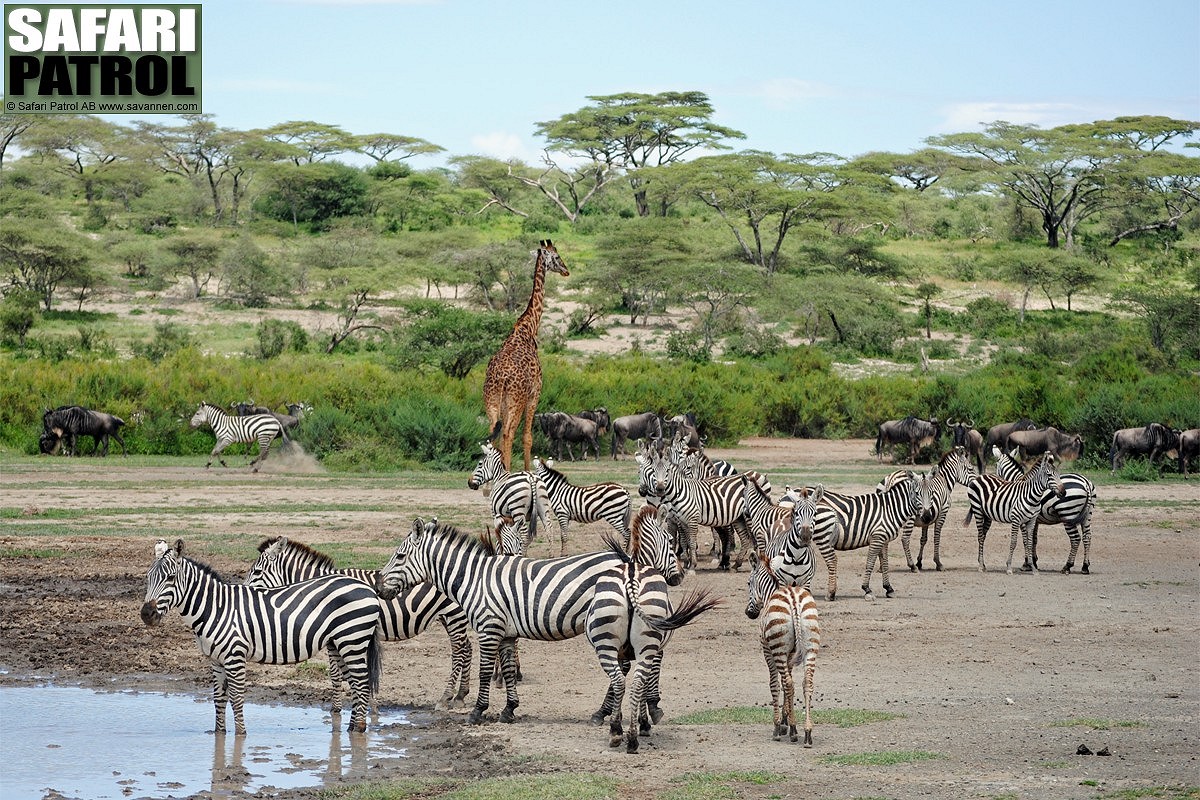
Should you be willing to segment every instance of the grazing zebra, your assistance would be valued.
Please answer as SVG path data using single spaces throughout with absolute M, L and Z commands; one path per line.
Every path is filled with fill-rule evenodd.
M 643 466 L 639 490 L 644 496 L 657 498 L 657 502 L 680 521 L 684 528 L 684 564 L 694 569 L 696 532 L 697 525 L 706 525 L 716 528 L 733 528 L 744 543 L 733 564 L 735 570 L 739 568 L 754 544 L 747 523 L 742 475 L 702 480 L 685 478 L 676 464 L 672 463 L 664 452 L 657 450 L 639 451 L 639 464 Z M 725 570 L 729 569 L 729 551 L 725 548 L 718 568 Z M 648 470 L 643 463 L 644 459 L 648 464 Z
M 411 639 L 427 629 L 435 620 L 441 623 L 449 636 L 451 647 L 451 672 L 446 688 L 436 706 L 442 708 L 465 705 L 464 699 L 469 690 L 472 647 L 468 634 L 468 620 L 460 607 L 429 584 L 419 584 L 388 602 L 381 602 L 383 636 L 385 641 L 399 641 Z M 246 585 L 261 589 L 280 587 L 325 575 L 340 574 L 355 578 L 374 587 L 379 571 L 360 569 L 336 569 L 332 558 L 306 545 L 281 536 L 263 540 L 258 548 L 260 554 L 252 566 L 245 580 Z M 333 692 L 333 711 L 340 710 L 340 686 L 342 678 L 334 660 L 330 662 L 330 675 Z
M 930 471 L 928 478 L 930 486 L 930 506 L 921 509 L 917 515 L 905 523 L 900 536 L 901 542 L 910 571 L 920 571 L 923 567 L 923 552 L 928 540 L 928 529 L 931 524 L 934 528 L 933 543 L 934 560 L 937 572 L 944 568 L 940 559 L 940 536 L 948 515 L 951 494 L 957 483 L 967 487 L 971 478 L 977 475 L 964 447 L 955 447 L 943 455 Z M 911 555 L 910 543 L 915 525 L 921 526 L 920 546 L 915 564 Z M 877 486 L 877 491 L 885 489 L 905 476 L 905 471 L 895 471 L 888 476 Z
M 429 581 L 462 607 L 478 636 L 479 662 L 479 688 L 475 705 L 467 721 L 479 725 L 489 704 L 490 680 L 498 656 L 506 689 L 506 705 L 500 715 L 500 722 L 513 723 L 519 702 L 516 687 L 514 647 L 518 638 L 551 641 L 564 640 L 584 633 L 597 575 L 623 563 L 623 557 L 611 551 L 548 559 L 535 559 L 494 554 L 493 550 L 477 539 L 444 523 L 430 532 L 418 518 L 383 570 L 378 588 L 380 596 L 386 599 L 423 581 Z
M 548 527 L 547 514 L 552 505 L 545 487 L 533 472 L 521 471 L 510 472 L 504 466 L 500 451 L 489 442 L 481 444 L 483 455 L 468 481 L 468 488 L 477 490 L 486 483 L 491 482 L 490 504 L 496 526 L 500 526 L 504 518 L 509 518 L 526 534 L 523 540 L 526 545 L 536 537 L 538 521 Z M 560 529 L 560 553 L 566 555 L 565 529 Z M 525 548 L 523 544 L 521 551 L 513 555 L 525 555 Z
M 146 575 L 146 594 L 140 617 L 147 626 L 158 624 L 171 608 L 178 607 L 184 620 L 193 628 L 200 649 L 212 662 L 216 733 L 224 733 L 227 700 L 233 709 L 236 734 L 246 734 L 243 713 L 246 661 L 276 664 L 304 662 L 324 648 L 348 680 L 353 692 L 353 706 L 349 727 L 350 731 L 365 731 L 368 700 L 378 689 L 380 673 L 380 611 L 378 599 L 370 586 L 347 576 L 329 575 L 275 589 L 261 590 L 225 581 L 208 566 L 184 556 L 182 539 L 172 546 L 156 545 L 157 558 Z
M 189 422 L 192 428 L 197 428 L 207 423 L 212 429 L 216 437 L 216 444 L 205 467 L 210 468 L 214 457 L 224 466 L 228 466 L 220 454 L 229 444 L 258 441 L 260 454 L 250 462 L 254 472 L 258 472 L 258 464 L 266 459 L 271 442 L 279 436 L 286 445 L 289 440 L 279 421 L 270 415 L 258 415 L 243 417 L 229 415 L 218 407 L 203 401 Z
M 984 560 L 984 542 L 992 521 L 1011 523 L 1009 555 L 1007 565 L 1007 573 L 1012 574 L 1012 555 L 1015 550 L 1018 532 L 1038 516 L 1049 491 L 1061 498 L 1064 493 L 1063 485 L 1055 467 L 1055 457 L 1051 454 L 1044 454 L 1023 481 L 1010 482 L 993 475 L 978 476 L 970 480 L 967 492 L 969 509 L 963 524 L 968 527 L 973 517 L 976 521 L 978 536 L 978 559 L 979 571 L 986 571 Z M 1029 538 L 1025 537 L 1025 558 L 1032 563 Z
M 862 495 L 849 495 L 825 491 L 816 510 L 813 532 L 813 541 L 825 562 L 828 573 L 827 600 L 835 601 L 838 581 L 836 551 L 869 547 L 862 588 L 866 599 L 874 599 L 869 587 L 875 561 L 879 559 L 886 597 L 893 596 L 888 563 L 888 545 L 900 534 L 905 522 L 916 515 L 928 498 L 928 486 L 924 480 L 919 480 L 911 473 L 888 490 Z
M 1095 485 L 1086 477 L 1076 473 L 1064 473 L 1059 476 L 1063 487 L 1063 495 L 1049 494 L 1044 497 L 1039 513 L 1027 526 L 1023 535 L 1029 537 L 1031 557 L 1022 567 L 1022 571 L 1037 571 L 1037 537 L 1039 524 L 1063 525 L 1070 543 L 1070 552 L 1066 563 L 1061 571 L 1068 575 L 1073 568 L 1081 541 L 1083 545 L 1082 574 L 1090 574 L 1091 518 L 1094 511 L 1096 498 Z M 999 453 L 997 457 L 997 475 L 1011 481 L 1025 478 L 1025 470 L 1018 461 L 1008 454 Z
M 820 645 L 819 618 L 815 601 L 806 588 L 789 584 L 774 573 L 767 558 L 759 553 L 748 581 L 747 618 L 759 620 L 760 642 L 769 673 L 769 682 L 773 705 L 774 741 L 781 741 L 786 734 L 792 743 L 799 740 L 796 723 L 793 666 L 804 660 L 804 674 L 802 694 L 805 714 L 804 731 L 804 747 L 812 747 L 812 727 L 811 712 L 815 664 Z
M 618 483 L 605 482 L 583 486 L 572 484 L 563 473 L 553 468 L 552 464 L 534 458 L 534 473 L 545 489 L 565 542 L 569 521 L 585 523 L 604 520 L 620 534 L 626 547 L 629 543 L 632 510 L 629 491 Z
M 770 559 L 771 570 L 782 583 L 806 588 L 810 587 L 817 566 L 813 550 L 813 533 L 818 506 L 824 495 L 824 486 L 819 484 L 814 488 L 802 488 L 797 490 L 790 508 L 782 506 L 772 507 L 787 511 L 782 520 L 778 519 L 778 511 L 771 514 L 775 517 L 773 530 L 764 550 L 759 550 Z M 747 506 L 753 522 L 755 511 L 752 507 L 761 501 L 761 490 L 751 481 L 747 481 Z M 782 531 L 778 527 L 778 522 L 783 522 Z
M 623 562 L 604 571 L 596 577 L 595 590 L 587 618 L 587 637 L 610 681 L 604 704 L 591 718 L 598 725 L 611 713 L 609 746 L 618 747 L 623 741 L 629 754 L 637 751 L 639 732 L 649 734 L 652 723 L 661 719 L 662 713 L 658 708 L 658 679 L 665 645 L 671 632 L 687 624 L 700 614 L 719 605 L 719 600 L 700 589 L 689 593 L 677 609 L 673 609 L 666 587 L 679 585 L 683 574 L 664 525 L 657 524 L 657 511 L 647 505 L 640 514 L 633 530 L 628 555 L 611 534 L 605 533 L 605 541 L 611 551 L 621 556 Z M 622 705 L 626 692 L 626 677 L 632 663 L 636 664 L 629 686 L 630 724 L 628 734 L 623 731 Z

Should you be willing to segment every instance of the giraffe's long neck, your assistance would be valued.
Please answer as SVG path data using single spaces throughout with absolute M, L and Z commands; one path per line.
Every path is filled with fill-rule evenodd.
M 518 330 L 526 331 L 535 341 L 539 331 L 544 304 L 544 286 L 546 269 L 540 253 L 535 262 L 533 278 L 533 289 L 526 309 L 518 319 L 514 327 Z

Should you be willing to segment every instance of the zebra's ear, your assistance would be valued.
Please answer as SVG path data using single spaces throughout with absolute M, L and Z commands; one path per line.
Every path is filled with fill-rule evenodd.
M 184 545 L 182 538 L 176 540 L 173 549 L 175 553 L 178 557 L 183 557 Z

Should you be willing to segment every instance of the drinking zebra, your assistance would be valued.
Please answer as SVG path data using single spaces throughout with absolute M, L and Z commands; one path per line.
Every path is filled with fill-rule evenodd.
M 620 556 L 623 561 L 596 576 L 594 595 L 587 616 L 587 637 L 610 681 L 603 705 L 591 718 L 598 725 L 611 713 L 609 746 L 618 747 L 624 742 L 628 753 L 637 752 L 639 732 L 646 735 L 663 714 L 658 707 L 658 679 L 665 645 L 671 632 L 687 624 L 700 614 L 719 605 L 719 600 L 700 589 L 689 593 L 674 611 L 666 587 L 679 585 L 684 576 L 664 525 L 659 522 L 657 510 L 647 505 L 640 512 L 632 530 L 629 553 L 609 533 L 604 534 L 610 551 Z M 629 682 L 629 734 L 623 731 L 622 706 L 626 692 L 626 674 L 630 672 L 631 662 L 637 665 Z
M 545 489 L 559 525 L 564 543 L 569 522 L 574 521 L 584 523 L 605 521 L 621 534 L 625 547 L 629 546 L 631 517 L 631 501 L 628 489 L 615 482 L 605 482 L 583 486 L 572 484 L 565 475 L 550 464 L 534 458 L 534 473 Z
M 977 474 L 964 448 L 956 446 L 942 456 L 938 463 L 929 471 L 930 505 L 921 509 L 917 515 L 905 523 L 900 536 L 901 542 L 910 571 L 920 571 L 923 567 L 923 552 L 928 540 L 928 530 L 931 524 L 934 528 L 933 543 L 934 561 L 937 572 L 944 568 L 940 559 L 940 536 L 948 515 L 951 495 L 956 485 L 967 486 L 971 478 Z M 915 564 L 911 555 L 910 542 L 915 525 L 922 527 L 918 554 Z M 905 471 L 895 471 L 888 476 L 877 486 L 877 491 L 888 487 L 905 476 Z
M 472 647 L 468 634 L 468 620 L 460 607 L 429 584 L 422 583 L 386 602 L 380 602 L 384 641 L 400 641 L 413 638 L 431 626 L 435 620 L 441 623 L 449 636 L 451 648 L 451 670 L 447 685 L 435 707 L 444 708 L 465 705 L 464 699 L 469 691 Z M 245 584 L 259 589 L 276 588 L 326 575 L 341 574 L 363 581 L 373 587 L 378 580 L 378 571 L 362 569 L 337 569 L 331 557 L 286 537 L 273 537 L 262 541 L 258 548 L 260 554 L 245 579 Z M 329 669 L 333 692 L 332 711 L 340 710 L 340 688 L 342 677 L 336 661 L 331 661 Z
M 825 490 L 816 510 L 812 538 L 828 569 L 827 600 L 835 601 L 838 581 L 836 551 L 869 547 L 862 587 L 866 600 L 874 599 L 870 589 L 870 578 L 878 557 L 886 596 L 891 597 L 895 592 L 889 581 L 888 546 L 899 534 L 903 527 L 928 501 L 928 486 L 923 477 L 920 481 L 912 472 L 887 490 L 863 495 L 848 495 Z
M 598 575 L 624 562 L 622 556 L 610 551 L 547 559 L 497 555 L 481 541 L 445 523 L 428 532 L 418 518 L 383 570 L 377 591 L 385 600 L 423 581 L 429 581 L 462 607 L 477 635 L 479 652 L 477 701 L 467 720 L 479 725 L 489 704 L 490 678 L 499 657 L 506 691 L 506 705 L 500 715 L 500 722 L 513 723 L 519 702 L 516 686 L 514 646 L 518 638 L 557 641 L 583 634 Z
M 214 458 L 220 461 L 223 466 L 228 466 L 220 454 L 225 448 L 234 443 L 248 443 L 257 441 L 259 445 L 259 455 L 249 463 L 254 472 L 258 472 L 258 466 L 267 456 L 271 442 L 279 436 L 286 445 L 289 440 L 279 421 L 270 415 L 259 415 L 243 417 L 229 415 L 220 408 L 207 402 L 202 402 L 190 421 L 191 428 L 197 428 L 206 423 L 212 428 L 216 438 L 216 445 L 211 452 L 205 468 L 210 468 Z
M 1022 566 L 1022 571 L 1037 571 L 1037 537 L 1039 524 L 1063 525 L 1070 544 L 1070 553 L 1061 573 L 1069 574 L 1073 568 L 1081 541 L 1083 545 L 1082 574 L 1090 574 L 1091 518 L 1095 507 L 1096 495 L 1094 483 L 1079 473 L 1064 473 L 1059 476 L 1063 487 L 1063 495 L 1049 494 L 1044 497 L 1039 513 L 1027 526 L 1023 535 L 1029 537 L 1031 558 Z M 1011 481 L 1025 478 L 1025 470 L 1017 460 L 1008 454 L 998 453 L 996 469 L 998 476 Z
M 226 704 L 232 705 L 236 734 L 246 734 L 243 713 L 246 661 L 276 664 L 304 662 L 324 648 L 347 679 L 353 691 L 353 706 L 349 727 L 350 731 L 365 731 L 368 700 L 378 689 L 380 673 L 380 611 L 378 599 L 370 586 L 348 576 L 330 575 L 275 589 L 261 590 L 224 581 L 212 568 L 185 556 L 182 539 L 171 546 L 162 541 L 156 548 L 157 558 L 146 575 L 146 594 L 140 617 L 149 627 L 159 623 L 169 610 L 176 607 L 195 633 L 197 644 L 212 663 L 216 733 L 225 732 Z
M 771 568 L 769 560 L 760 553 L 755 561 L 748 583 L 747 617 L 758 620 L 761 647 L 769 670 L 769 682 L 772 698 L 774 727 L 773 740 L 780 741 L 786 734 L 792 743 L 799 740 L 796 723 L 793 666 L 803 660 L 804 674 L 802 693 L 805 714 L 804 731 L 804 747 L 812 747 L 812 727 L 811 712 L 815 664 L 820 645 L 819 617 L 814 599 L 808 589 L 781 581 Z
M 468 481 L 468 488 L 477 490 L 486 483 L 492 483 L 489 501 L 495 525 L 500 526 L 504 518 L 508 518 L 521 530 L 525 532 L 520 555 L 525 555 L 525 546 L 536 537 L 538 521 L 548 528 L 547 515 L 552 505 L 545 487 L 533 472 L 521 471 L 510 472 L 504 465 L 500 452 L 488 441 L 481 445 L 483 455 Z M 566 555 L 565 529 L 560 529 L 560 553 Z
M 984 560 L 984 542 L 992 521 L 1006 522 L 1011 524 L 1009 555 L 1007 565 L 1007 573 L 1012 574 L 1012 556 L 1016 546 L 1018 533 L 1038 516 L 1048 493 L 1052 492 L 1060 498 L 1064 495 L 1064 488 L 1055 468 L 1055 457 L 1051 454 L 1044 454 L 1023 481 L 1008 482 L 994 475 L 977 476 L 970 481 L 967 492 L 969 509 L 963 524 L 967 527 L 974 516 L 977 526 L 979 571 L 986 571 Z M 1024 539 L 1026 561 L 1032 562 L 1031 544 L 1027 535 Z

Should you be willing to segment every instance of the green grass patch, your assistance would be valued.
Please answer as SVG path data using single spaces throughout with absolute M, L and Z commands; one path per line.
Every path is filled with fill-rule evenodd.
M 845 766 L 890 766 L 944 758 L 944 755 L 928 751 L 912 750 L 902 750 L 900 751 L 881 751 L 832 755 L 822 757 L 823 763 Z
M 1139 800 L 1143 798 L 1160 798 L 1164 800 L 1200 800 L 1200 787 L 1159 787 L 1129 788 L 1111 792 L 1106 792 L 1097 796 L 1101 800 Z
M 1095 730 L 1110 730 L 1114 728 L 1141 728 L 1148 727 L 1144 722 L 1133 720 L 1112 720 L 1097 718 L 1076 718 L 1052 722 L 1050 727 L 1086 727 Z
M 657 796 L 662 800 L 734 800 L 742 795 L 737 788 L 739 784 L 761 786 L 785 780 L 783 776 L 774 773 L 760 772 L 730 772 L 728 773 L 690 773 L 680 776 L 672 781 L 676 785 Z
M 401 800 L 405 798 L 418 798 L 437 797 L 454 788 L 458 782 L 448 778 L 400 778 L 386 783 L 367 783 L 323 789 L 316 793 L 315 797 L 342 800 Z
M 621 796 L 618 782 L 614 779 L 595 775 L 575 774 L 491 778 L 462 786 L 438 797 L 442 800 L 559 800 L 566 797 L 575 800 L 615 800 Z
M 40 548 L 4 547 L 0 550 L 0 558 L 19 558 L 38 559 L 63 558 L 80 555 L 79 552 L 71 552 L 56 548 Z
M 761 707 L 734 707 L 729 708 L 706 710 L 671 719 L 672 724 L 706 725 L 711 724 L 744 724 L 773 725 L 773 709 Z M 834 725 L 845 728 L 855 727 L 875 722 L 880 722 L 903 718 L 901 714 L 863 709 L 818 709 L 813 711 L 814 724 Z

